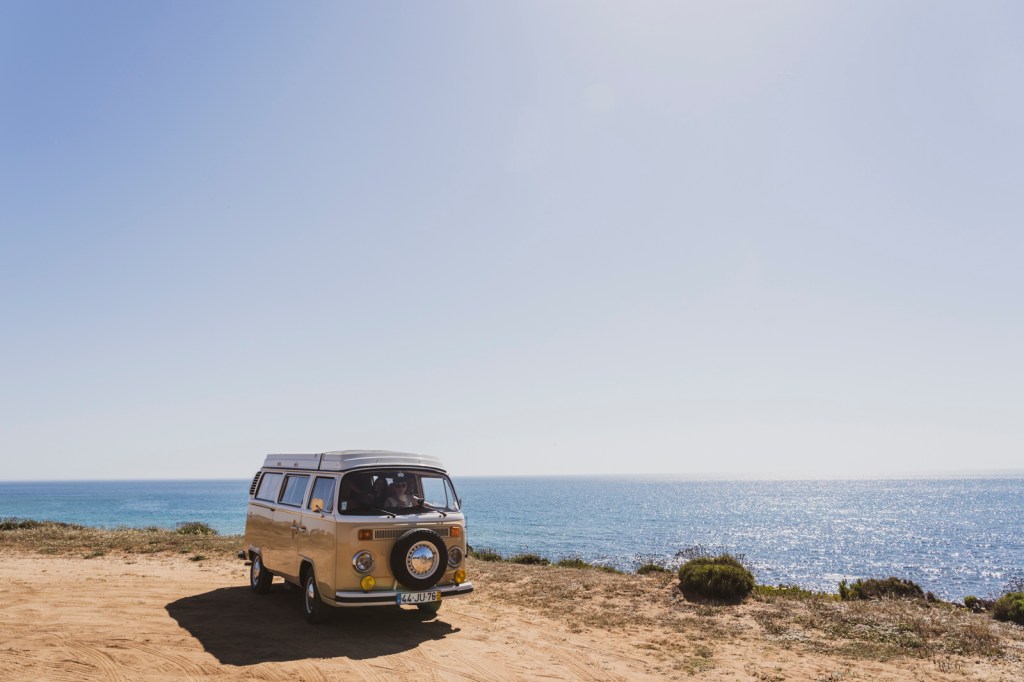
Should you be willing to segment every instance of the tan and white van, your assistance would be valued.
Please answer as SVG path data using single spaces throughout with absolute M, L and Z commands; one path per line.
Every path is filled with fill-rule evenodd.
M 464 571 L 467 545 L 464 515 L 458 497 L 441 461 L 433 457 L 398 452 L 353 450 L 308 454 L 268 455 L 250 487 L 245 534 L 246 549 L 239 554 L 250 561 L 250 585 L 255 594 L 267 593 L 275 575 L 301 588 L 307 621 L 319 622 L 329 614 L 328 607 L 412 605 L 423 611 L 436 612 L 445 598 L 467 594 L 474 590 Z

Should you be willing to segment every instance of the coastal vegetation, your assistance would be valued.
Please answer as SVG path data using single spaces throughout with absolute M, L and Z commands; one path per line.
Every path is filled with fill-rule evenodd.
M 992 614 L 995 619 L 1002 621 L 1008 621 L 1024 625 L 1024 592 L 1007 592 L 998 598 L 995 602 L 992 608 Z
M 683 564 L 679 569 L 678 573 L 680 588 L 688 597 L 696 597 L 726 601 L 741 601 L 754 589 L 755 579 L 752 573 L 736 558 L 728 554 L 723 554 L 718 556 L 693 558 Z
M 193 521 L 179 523 L 174 531 L 181 535 L 218 535 L 218 532 L 208 524 L 204 522 Z
M 237 535 L 218 535 L 211 527 L 208 534 L 200 528 L 208 525 L 186 522 L 174 530 L 152 526 L 144 528 L 119 527 L 112 529 L 103 529 L 62 522 L 10 518 L 0 519 L 0 547 L 18 549 L 42 554 L 69 555 L 92 559 L 114 553 L 129 555 L 165 553 L 199 555 L 210 557 L 233 557 L 242 546 L 242 537 Z
M 851 584 L 844 580 L 838 584 L 839 597 L 843 600 L 898 599 L 925 599 L 926 595 L 923 589 L 912 581 L 895 577 L 890 577 L 883 579 L 874 578 L 858 580 Z

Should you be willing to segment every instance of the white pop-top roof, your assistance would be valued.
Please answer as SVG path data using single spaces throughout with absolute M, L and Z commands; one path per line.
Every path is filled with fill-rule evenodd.
M 417 454 L 378 450 L 348 450 L 344 451 L 333 451 L 316 454 L 270 454 L 265 457 L 264 468 L 279 468 L 330 471 L 346 471 L 358 468 L 379 466 L 384 467 L 423 467 L 444 470 L 442 462 L 436 457 Z

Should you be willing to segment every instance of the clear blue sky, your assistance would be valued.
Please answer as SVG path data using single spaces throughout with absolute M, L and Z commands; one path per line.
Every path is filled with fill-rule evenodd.
M 250 476 L 266 453 L 381 447 L 437 454 L 460 475 L 649 472 L 838 476 L 1020 468 L 1024 459 L 1024 41 L 1024 5 L 1012 2 L 466 3 L 39 2 L 0 3 L 0 479 Z

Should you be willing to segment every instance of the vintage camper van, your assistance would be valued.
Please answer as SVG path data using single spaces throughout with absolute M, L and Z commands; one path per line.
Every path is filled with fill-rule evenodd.
M 308 454 L 270 454 L 251 483 L 242 556 L 250 562 L 250 585 L 255 594 L 268 592 L 275 575 L 301 588 L 307 621 L 319 622 L 329 614 L 329 607 L 392 606 L 412 605 L 425 612 L 436 612 L 445 598 L 468 594 L 474 589 L 465 572 L 466 529 L 460 501 L 441 461 L 434 457 L 399 452 L 350 450 Z

